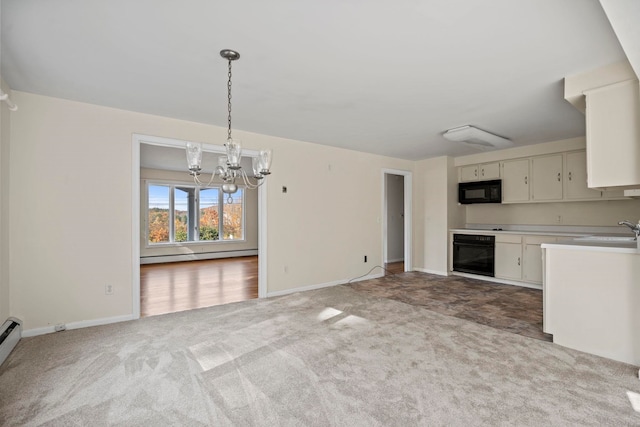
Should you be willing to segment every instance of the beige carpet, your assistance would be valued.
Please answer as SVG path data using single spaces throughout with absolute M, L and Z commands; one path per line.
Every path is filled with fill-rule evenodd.
M 441 314 L 393 300 L 363 295 L 343 286 L 263 300 L 257 300 L 142 319 L 138 321 L 63 332 L 22 340 L 0 369 L 0 424 L 4 426 L 27 425 L 148 425 L 391 426 L 434 425 L 474 426 L 479 425 L 640 425 L 640 413 L 633 410 L 626 392 L 640 393 L 637 368 Z

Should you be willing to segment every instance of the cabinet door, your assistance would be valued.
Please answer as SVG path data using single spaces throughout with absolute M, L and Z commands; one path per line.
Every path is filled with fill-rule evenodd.
M 566 154 L 566 171 L 565 169 L 566 197 L 569 200 L 580 200 L 599 199 L 603 196 L 601 191 L 588 188 L 587 181 L 586 151 L 580 151 L 576 152 L 571 152 Z
M 529 282 L 541 284 L 542 282 L 542 250 L 540 244 L 524 244 L 523 263 L 523 280 Z
M 563 195 L 562 172 L 562 165 L 563 161 L 561 153 L 557 155 L 537 157 L 532 158 L 532 172 L 531 176 L 532 186 L 533 184 L 531 201 L 540 201 L 561 200 Z
M 603 188 L 621 186 L 640 186 L 640 149 L 640 92 L 638 80 L 618 83 L 586 92 L 586 130 L 587 152 L 588 186 L 592 188 Z
M 523 281 L 538 284 L 542 284 L 544 275 L 543 268 L 542 250 L 541 245 L 544 243 L 554 243 L 557 241 L 557 237 L 553 236 L 540 236 L 528 235 L 524 237 L 523 254 Z
M 497 242 L 495 245 L 495 277 L 504 279 L 521 280 L 522 276 L 522 245 L 519 243 L 505 243 Z
M 521 160 L 516 160 L 506 161 L 502 163 L 502 193 L 504 203 L 529 201 L 529 159 L 525 159 Z
M 479 176 L 480 180 L 492 180 L 500 178 L 500 170 L 499 163 L 498 162 L 494 163 L 490 163 L 484 164 L 479 165 Z
M 464 166 L 460 168 L 460 182 L 477 181 L 478 179 L 478 166 L 476 165 L 473 165 L 469 166 Z

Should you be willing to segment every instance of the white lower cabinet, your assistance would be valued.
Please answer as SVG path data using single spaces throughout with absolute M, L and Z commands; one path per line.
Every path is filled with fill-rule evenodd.
M 494 264 L 494 278 L 517 282 L 523 286 L 538 285 L 543 285 L 543 261 L 541 244 L 546 243 L 556 243 L 560 240 L 570 239 L 569 235 L 561 238 L 556 235 L 534 234 L 520 234 L 483 232 L 482 235 L 493 235 L 495 239 Z M 450 251 L 450 259 L 452 260 L 454 254 Z M 450 271 L 453 271 L 453 267 L 450 263 Z M 450 239 L 453 239 L 453 232 Z M 539 286 L 530 286 L 536 288 Z
M 535 284 L 542 284 L 543 278 L 542 243 L 553 243 L 557 242 L 557 237 L 553 236 L 535 235 L 496 234 L 495 239 L 495 278 L 519 281 Z
M 523 237 L 523 270 L 522 279 L 523 281 L 537 284 L 542 284 L 543 278 L 543 267 L 541 243 L 554 243 L 557 241 L 557 237 L 547 236 L 530 236 L 528 235 Z
M 518 235 L 496 235 L 495 240 L 495 278 L 514 280 L 522 280 L 522 236 Z

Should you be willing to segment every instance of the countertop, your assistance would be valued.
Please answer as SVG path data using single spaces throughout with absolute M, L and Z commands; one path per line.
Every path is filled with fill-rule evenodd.
M 541 245 L 542 248 L 547 249 L 566 249 L 592 251 L 640 254 L 640 250 L 636 241 L 616 241 L 612 242 L 608 241 L 580 240 L 565 240 L 555 243 L 545 243 Z
M 568 230 L 562 230 L 557 227 L 546 229 L 542 226 L 524 226 L 520 229 L 516 226 L 509 226 L 508 230 L 481 228 L 467 228 L 449 229 L 451 233 L 469 234 L 476 235 L 496 235 L 500 234 L 523 235 L 531 235 L 564 237 L 568 237 L 555 243 L 544 243 L 540 246 L 545 249 L 568 249 L 607 252 L 630 253 L 635 253 L 640 255 L 640 250 L 636 241 L 609 241 L 587 240 L 575 240 L 575 238 L 593 236 L 631 237 L 631 233 L 621 233 L 622 229 L 615 227 L 567 227 Z
M 595 233 L 551 231 L 529 231 L 493 229 L 475 229 L 466 228 L 462 229 L 450 229 L 449 232 L 464 234 L 487 235 L 505 234 L 520 235 L 533 235 L 556 236 L 579 237 L 593 235 Z

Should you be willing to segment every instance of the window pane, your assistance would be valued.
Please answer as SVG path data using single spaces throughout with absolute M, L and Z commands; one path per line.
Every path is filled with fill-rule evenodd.
M 149 243 L 169 242 L 169 200 L 170 188 L 167 186 L 149 185 L 148 190 L 148 235 Z
M 232 203 L 228 203 L 227 197 L 225 197 L 223 208 L 223 240 L 243 240 L 243 209 L 244 189 L 239 188 L 237 192 L 232 195 Z
M 200 189 L 200 233 L 199 237 L 201 241 L 219 240 L 219 209 L 218 205 L 219 201 L 219 189 L 216 188 Z
M 189 192 L 181 188 L 175 188 L 174 193 L 174 242 L 184 242 L 188 240 L 189 216 Z

